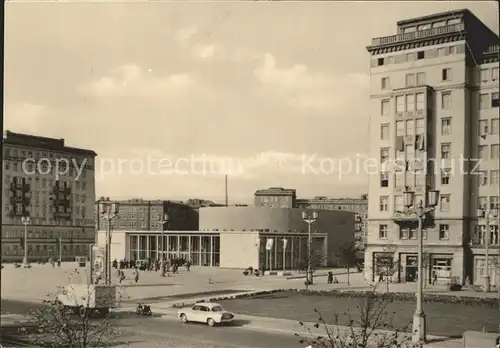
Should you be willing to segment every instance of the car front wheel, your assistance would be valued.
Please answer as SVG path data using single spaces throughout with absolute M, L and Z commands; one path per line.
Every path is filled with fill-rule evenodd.
M 210 319 L 207 319 L 207 323 L 209 325 L 207 326 L 214 327 L 216 323 L 212 318 L 208 318 Z
M 180 318 L 183 323 L 187 323 L 188 321 L 187 316 L 185 314 L 181 314 Z

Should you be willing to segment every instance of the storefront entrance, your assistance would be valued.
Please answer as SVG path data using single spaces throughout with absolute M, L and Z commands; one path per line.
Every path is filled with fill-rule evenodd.
M 452 259 L 449 257 L 442 257 L 436 256 L 438 257 L 433 257 L 432 262 L 432 270 L 431 279 L 437 278 L 437 282 L 440 283 L 449 282 L 451 278 L 451 265 Z
M 418 278 L 418 264 L 417 260 L 418 260 L 417 256 L 410 256 L 410 255 L 406 257 L 406 266 L 405 270 L 406 278 L 405 277 L 406 282 L 415 282 Z

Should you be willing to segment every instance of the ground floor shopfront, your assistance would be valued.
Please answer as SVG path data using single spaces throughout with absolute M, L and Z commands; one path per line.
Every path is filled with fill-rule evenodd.
M 416 251 L 416 247 L 404 246 L 393 246 L 389 252 L 386 247 L 380 246 L 368 246 L 365 251 L 365 279 L 372 282 L 384 280 L 388 277 L 391 282 L 395 283 L 416 282 L 419 276 L 418 271 L 418 256 Z M 459 282 L 463 282 L 467 276 L 463 249 L 459 248 L 444 248 L 436 247 L 434 248 L 426 248 L 423 257 L 423 275 L 425 283 L 448 283 L 452 281 Z
M 95 227 L 71 226 L 35 225 L 27 225 L 26 235 L 27 237 L 27 250 L 28 262 L 37 262 L 60 258 L 64 261 L 75 261 L 76 257 L 89 257 L 89 246 L 95 243 Z M 25 252 L 24 248 L 25 226 L 3 224 L 2 229 L 1 250 L 2 262 L 22 262 Z
M 112 232 L 111 255 L 111 260 L 137 260 L 160 259 L 162 251 L 166 260 L 181 258 L 191 261 L 193 266 L 205 266 L 235 268 L 244 268 L 251 267 L 270 270 L 295 269 L 303 266 L 308 254 L 308 236 L 303 234 L 286 234 L 237 231 L 225 232 L 189 231 L 165 231 L 162 235 L 161 231 L 124 231 L 116 230 Z M 327 237 L 322 234 L 315 234 L 311 241 L 312 259 L 318 266 L 327 265 Z M 98 231 L 98 244 L 104 245 L 106 240 L 106 231 Z
M 463 284 L 482 284 L 483 279 L 486 275 L 486 258 L 483 249 L 475 249 L 430 247 L 424 250 L 423 260 L 424 282 L 428 283 L 447 284 L 451 282 L 457 282 Z M 416 282 L 418 278 L 418 256 L 415 248 L 402 247 L 389 251 L 379 246 L 378 247 L 368 246 L 365 255 L 365 280 L 374 282 L 384 280 L 388 277 L 390 281 L 395 283 Z M 500 282 L 500 273 L 498 250 L 491 250 L 489 254 L 489 275 L 492 288 L 498 287 Z

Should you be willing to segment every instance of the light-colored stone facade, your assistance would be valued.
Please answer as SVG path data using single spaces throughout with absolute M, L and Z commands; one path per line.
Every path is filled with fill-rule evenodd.
M 374 253 L 390 250 L 394 261 L 400 262 L 399 281 L 414 281 L 415 277 L 406 275 L 415 271 L 407 267 L 405 252 L 416 256 L 417 250 L 416 228 L 397 221 L 396 214 L 406 209 L 403 205 L 403 192 L 407 190 L 415 192 L 417 201 L 424 200 L 429 189 L 440 190 L 440 201 L 434 213 L 433 224 L 424 227 L 424 248 L 429 257 L 428 273 L 435 271 L 448 282 L 452 277 L 461 282 L 468 278 L 473 282 L 483 272 L 475 264 L 485 256 L 485 236 L 480 231 L 486 223 L 477 213 L 477 207 L 494 210 L 499 208 L 499 173 L 498 54 L 498 36 L 492 32 L 469 11 L 465 10 L 437 14 L 398 22 L 398 34 L 387 37 L 374 38 L 369 46 L 371 69 L 370 105 L 373 111 L 370 117 L 370 157 L 380 164 L 380 175 L 369 175 L 367 244 L 365 252 L 365 271 L 367 280 L 375 279 Z M 499 248 L 497 217 L 491 221 L 490 256 L 497 257 Z M 495 284 L 496 272 L 491 270 L 492 284 Z

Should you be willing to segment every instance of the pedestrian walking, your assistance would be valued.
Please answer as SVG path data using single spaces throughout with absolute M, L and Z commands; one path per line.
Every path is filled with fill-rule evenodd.
M 432 285 L 434 286 L 437 282 L 437 272 L 435 271 L 433 271 L 433 276 Z
M 119 283 L 122 284 L 122 283 L 125 278 L 124 272 L 122 270 L 118 271 L 120 272 L 119 279 Z M 138 279 L 137 277 L 136 284 Z
M 135 269 L 135 272 L 134 277 L 135 283 L 138 283 L 139 277 L 139 271 L 136 267 Z
M 332 284 L 333 282 L 333 272 L 331 271 L 328 272 L 327 280 L 327 284 Z

